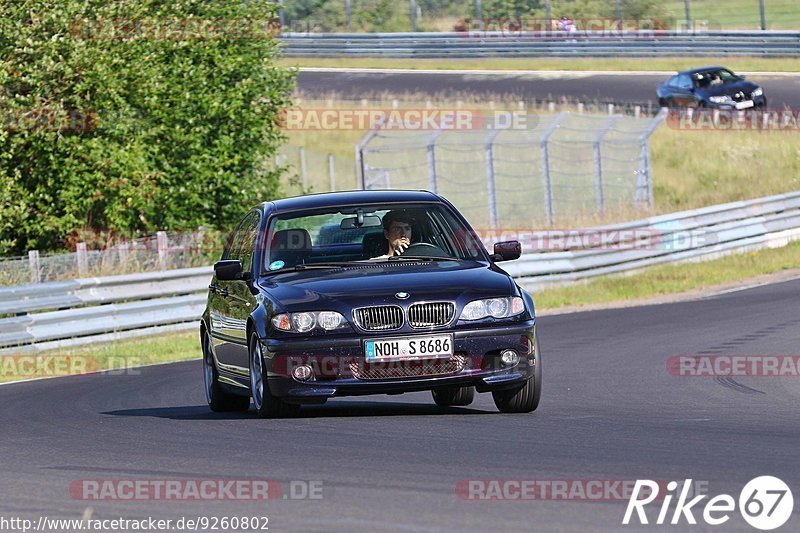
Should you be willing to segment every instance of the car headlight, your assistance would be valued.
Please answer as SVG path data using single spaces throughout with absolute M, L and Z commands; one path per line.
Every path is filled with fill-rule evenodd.
M 730 96 L 724 95 L 726 96 L 713 96 L 709 97 L 709 101 L 715 103 L 725 103 L 732 102 L 732 100 Z
M 471 302 L 466 305 L 462 311 L 460 317 L 461 320 L 477 320 L 490 317 L 495 318 L 504 318 L 519 315 L 524 311 L 524 304 L 522 298 L 518 297 L 507 297 L 505 298 L 496 298 L 477 300 Z
M 323 311 L 319 312 L 303 312 L 278 314 L 272 318 L 272 323 L 275 328 L 284 331 L 303 333 L 311 331 L 315 329 L 320 329 L 327 332 L 347 328 L 347 323 L 343 315 L 334 311 Z
M 758 87 L 751 93 L 751 97 L 757 97 L 763 95 L 763 89 L 759 87 Z

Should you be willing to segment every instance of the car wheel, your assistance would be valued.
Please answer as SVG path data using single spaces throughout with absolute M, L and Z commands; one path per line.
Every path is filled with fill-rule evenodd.
M 432 390 L 432 395 L 435 402 L 438 406 L 465 406 L 469 405 L 473 402 L 475 394 L 475 388 L 472 386 L 463 386 L 459 387 L 454 387 Z
M 289 404 L 271 394 L 268 383 L 267 376 L 263 360 L 263 352 L 257 336 L 254 332 L 250 339 L 249 348 L 251 393 L 256 411 L 260 418 L 280 418 L 295 415 L 300 410 L 300 405 Z
M 208 405 L 211 410 L 215 412 L 246 411 L 249 409 L 250 401 L 249 397 L 237 395 L 231 393 L 225 390 L 219 381 L 218 372 L 214 360 L 211 347 L 211 340 L 209 334 L 204 332 L 202 349 L 203 353 L 203 364 L 204 386 Z
M 528 379 L 523 386 L 512 389 L 493 391 L 492 393 L 495 404 L 499 411 L 503 413 L 528 413 L 534 411 L 538 406 L 540 400 L 542 383 L 541 360 L 541 353 L 537 336 L 535 343 L 535 359 L 534 376 Z
M 663 98 L 659 98 L 658 103 L 659 107 L 670 107 L 668 100 Z

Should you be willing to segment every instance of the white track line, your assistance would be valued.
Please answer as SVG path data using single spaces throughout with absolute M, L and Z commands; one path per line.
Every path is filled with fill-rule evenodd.
M 363 68 L 299 67 L 300 72 L 339 73 L 350 73 L 354 74 L 365 73 L 388 74 L 422 74 L 493 75 L 513 75 L 518 76 L 522 75 L 541 76 L 556 78 L 561 77 L 568 78 L 576 76 L 599 76 L 603 75 L 614 76 L 668 76 L 674 74 L 678 71 L 612 71 L 590 70 L 479 70 L 462 69 L 456 70 L 441 69 Z M 739 73 L 749 76 L 765 77 L 769 76 L 778 77 L 800 77 L 800 72 L 755 72 L 743 71 Z

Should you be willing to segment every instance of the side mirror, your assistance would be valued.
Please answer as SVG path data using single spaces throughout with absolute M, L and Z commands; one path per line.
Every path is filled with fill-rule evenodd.
M 216 278 L 221 281 L 226 281 L 243 280 L 243 268 L 240 260 L 222 260 L 215 263 L 214 268 Z
M 521 255 L 521 245 L 519 241 L 509 241 L 505 242 L 494 243 L 494 253 L 491 257 L 494 262 L 502 261 L 506 261 L 518 259 Z

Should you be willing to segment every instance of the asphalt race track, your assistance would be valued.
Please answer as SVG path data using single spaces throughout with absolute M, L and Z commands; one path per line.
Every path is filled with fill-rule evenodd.
M 470 73 L 452 73 L 444 71 L 419 73 L 413 72 L 374 72 L 318 71 L 303 70 L 298 74 L 297 85 L 299 90 L 310 97 L 336 93 L 347 98 L 368 98 L 388 94 L 401 95 L 405 94 L 450 97 L 461 95 L 512 96 L 527 99 L 559 99 L 563 97 L 577 101 L 607 101 L 644 103 L 648 101 L 657 102 L 656 87 L 668 78 L 668 74 L 589 74 L 582 72 L 536 73 L 509 73 L 501 71 Z M 747 78 L 763 86 L 770 108 L 782 109 L 786 106 L 795 109 L 800 108 L 800 76 L 754 75 Z
M 426 393 L 338 400 L 304 410 L 301 419 L 260 421 L 254 414 L 225 416 L 208 412 L 203 394 L 200 361 L 144 368 L 138 375 L 87 375 L 0 386 L 2 481 L 0 485 L 0 516 L 80 518 L 90 506 L 93 518 L 268 516 L 270 531 L 649 531 L 655 526 L 620 526 L 627 501 L 476 501 L 459 498 L 455 490 L 459 480 L 702 480 L 710 493 L 738 495 L 746 481 L 761 475 L 778 475 L 800 496 L 798 401 L 800 397 L 800 378 L 772 377 L 725 379 L 670 376 L 666 362 L 671 355 L 798 354 L 800 342 L 800 279 L 683 303 L 542 317 L 539 322 L 545 372 L 543 400 L 538 411 L 529 415 L 499 415 L 488 395 L 480 395 L 469 408 L 437 408 Z M 322 499 L 295 501 L 281 498 L 270 502 L 232 501 L 84 501 L 70 496 L 69 487 L 75 480 L 176 479 L 274 479 L 286 488 L 291 480 L 322 481 Z M 693 513 L 701 525 L 671 527 L 669 531 L 754 531 L 735 510 L 723 528 L 704 525 L 701 510 Z M 800 505 L 782 531 L 798 531 Z M 649 515 L 652 522 L 659 511 L 654 506 Z

